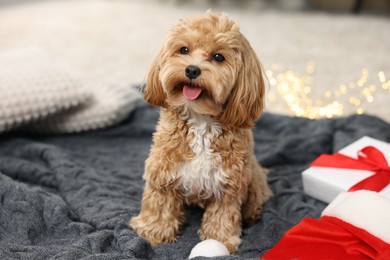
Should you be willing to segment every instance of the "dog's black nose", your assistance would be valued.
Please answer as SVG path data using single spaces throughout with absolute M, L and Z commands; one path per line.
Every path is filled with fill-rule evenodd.
M 194 65 L 190 65 L 186 67 L 185 71 L 185 75 L 190 79 L 196 79 L 201 73 L 201 72 L 200 68 Z

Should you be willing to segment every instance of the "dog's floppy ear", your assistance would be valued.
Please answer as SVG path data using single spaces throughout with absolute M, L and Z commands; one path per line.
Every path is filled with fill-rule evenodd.
M 221 122 L 227 125 L 243 128 L 250 128 L 254 127 L 254 120 L 260 116 L 264 106 L 264 94 L 265 90 L 262 70 L 261 65 L 254 51 L 247 40 L 242 35 L 242 46 L 243 48 L 241 60 L 242 65 L 238 75 L 236 83 L 228 99 L 223 113 L 220 119 Z
M 144 89 L 144 99 L 149 103 L 155 106 L 167 107 L 166 106 L 166 101 L 165 103 L 166 96 L 162 87 L 162 85 L 159 76 L 160 71 L 161 63 L 163 59 L 163 49 L 161 49 L 156 56 L 153 61 L 149 68 L 146 79 L 146 85 Z

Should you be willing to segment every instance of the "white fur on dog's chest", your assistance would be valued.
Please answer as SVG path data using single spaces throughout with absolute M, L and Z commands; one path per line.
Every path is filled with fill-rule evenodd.
M 220 197 L 223 191 L 223 186 L 226 182 L 226 173 L 221 169 L 220 160 L 220 155 L 216 152 L 212 150 L 211 146 L 213 139 L 221 133 L 221 128 L 220 124 L 207 117 L 199 115 L 192 115 L 188 120 L 189 130 L 189 134 L 195 136 L 189 145 L 190 149 L 195 153 L 195 158 L 191 161 L 181 167 L 179 174 L 181 188 L 185 196 L 197 196 L 201 199 L 207 199 L 213 196 Z

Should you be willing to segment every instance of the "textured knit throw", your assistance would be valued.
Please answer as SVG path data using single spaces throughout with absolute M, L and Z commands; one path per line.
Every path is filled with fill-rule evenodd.
M 44 50 L 34 47 L 12 51 L 0 55 L 0 133 L 9 131 L 18 128 L 24 131 L 32 131 L 40 133 L 68 133 L 77 132 L 100 128 L 112 125 L 124 119 L 140 100 L 139 95 L 136 90 L 126 86 L 117 86 L 105 84 L 95 84 L 83 81 L 68 73 L 63 67 L 57 64 Z

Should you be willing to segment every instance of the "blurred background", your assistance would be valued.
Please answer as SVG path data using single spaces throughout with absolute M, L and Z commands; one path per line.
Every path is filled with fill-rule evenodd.
M 0 54 L 9 50 L 33 46 L 41 47 L 50 53 L 56 61 L 62 64 L 74 73 L 88 80 L 134 85 L 142 83 L 148 66 L 162 43 L 167 30 L 180 19 L 189 15 L 202 13 L 206 10 L 225 11 L 238 23 L 244 35 L 248 38 L 263 64 L 267 78 L 267 111 L 276 113 L 313 118 L 329 118 L 354 114 L 372 114 L 390 122 L 390 0 L 197 0 L 45 0 L 0 0 Z

